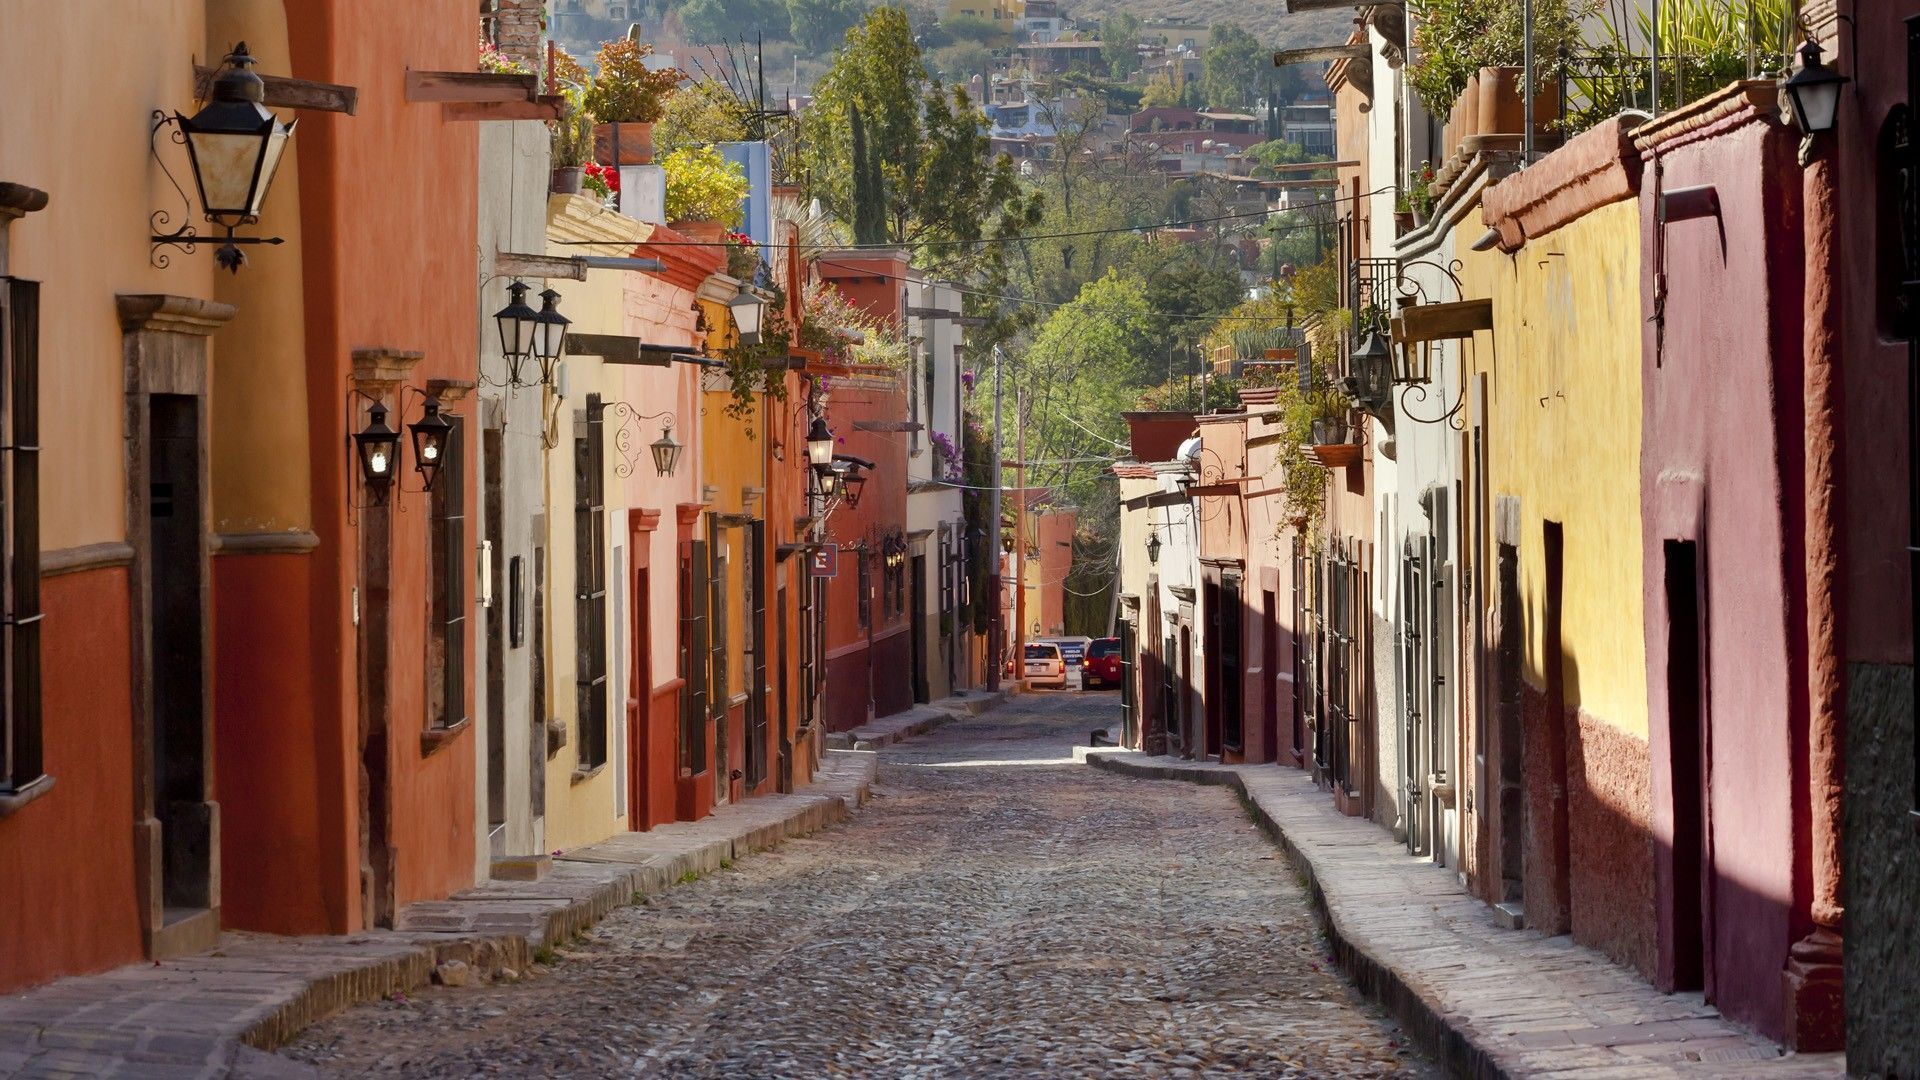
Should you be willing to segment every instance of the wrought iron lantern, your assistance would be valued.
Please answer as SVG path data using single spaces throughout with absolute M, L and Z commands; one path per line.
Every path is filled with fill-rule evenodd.
M 1162 545 L 1157 529 L 1151 529 L 1146 542 L 1146 550 L 1150 564 L 1157 564 L 1158 558 Z
M 743 283 L 735 298 L 729 302 L 729 307 L 738 335 L 739 342 L 744 345 L 754 345 L 759 343 L 764 305 L 764 301 Z
M 284 124 L 264 105 L 265 83 L 251 69 L 255 61 L 242 41 L 224 59 L 224 67 L 212 81 L 210 102 L 190 117 L 155 112 L 154 134 L 167 123 L 177 124 L 176 140 L 185 143 L 205 218 L 224 230 L 223 242 L 214 255 L 218 266 L 235 273 L 245 261 L 240 244 L 280 244 L 280 238 L 235 237 L 234 229 L 257 221 L 263 203 L 297 122 Z M 191 250 L 197 234 L 189 224 L 173 233 L 149 237 L 155 246 L 170 245 Z M 170 216 L 162 212 L 154 216 L 155 224 L 163 224 Z
M 670 419 L 663 424 L 661 436 L 651 444 L 650 448 L 658 476 L 669 477 L 674 475 L 683 447 L 672 438 L 672 424 Z
M 383 404 L 376 402 L 370 406 L 368 424 L 352 436 L 356 447 L 365 484 L 377 497 L 382 499 L 395 478 L 399 433 L 386 423 L 387 409 Z
M 819 481 L 821 493 L 829 498 L 837 493 L 845 468 L 830 463 L 816 470 Z
M 816 416 L 812 421 L 807 434 L 806 443 L 809 463 L 817 469 L 826 469 L 832 465 L 834 438 L 823 417 Z
M 570 320 L 556 310 L 560 295 L 555 289 L 547 288 L 541 292 L 542 307 L 536 316 L 537 330 L 533 349 L 540 362 L 543 383 L 552 385 L 555 366 L 564 353 L 565 336 Z
M 517 279 L 508 284 L 510 303 L 494 315 L 498 327 L 503 355 L 507 363 L 509 383 L 514 386 L 524 385 L 521 375 L 525 362 L 535 354 L 540 339 L 540 315 L 526 303 L 527 285 Z
M 1390 410 L 1392 389 L 1395 379 L 1393 353 L 1383 334 L 1375 330 L 1369 332 L 1350 356 L 1348 391 L 1363 408 L 1376 414 L 1384 410 Z
M 857 507 L 867 478 L 866 470 L 857 465 L 848 466 L 841 481 L 847 503 L 851 507 Z
M 442 407 L 438 398 L 429 396 L 425 402 L 421 419 L 408 425 L 412 441 L 416 471 L 422 475 L 422 490 L 430 490 L 446 456 L 452 452 L 453 426 L 442 413 Z
M 1782 87 L 1789 101 L 1794 122 L 1810 138 L 1831 130 L 1836 122 L 1840 88 L 1850 80 L 1822 63 L 1822 50 L 1816 41 L 1809 37 L 1798 50 L 1801 62 L 1799 70 L 1784 81 Z

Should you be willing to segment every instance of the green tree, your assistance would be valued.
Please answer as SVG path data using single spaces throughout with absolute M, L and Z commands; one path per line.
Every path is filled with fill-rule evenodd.
M 681 148 L 747 139 L 747 115 L 743 105 L 725 85 L 712 80 L 702 80 L 681 88 L 667 100 L 660 120 L 656 122 L 653 136 L 656 154 L 663 156 Z
M 1250 33 L 1233 24 L 1220 24 L 1211 28 L 1208 48 L 1203 55 L 1204 95 L 1208 105 L 1226 108 L 1240 108 L 1261 91 L 1272 57 Z
M 1169 78 L 1163 74 L 1156 74 L 1149 79 L 1140 101 L 1141 107 L 1145 109 L 1174 107 L 1180 103 L 1180 95 L 1173 87 Z
M 867 6 L 860 0 L 786 0 L 788 23 L 793 40 L 810 53 L 823 54 L 834 48 L 867 15 Z M 901 24 L 906 25 L 905 14 L 901 11 Z
M 1098 33 L 1102 46 L 1101 52 L 1111 78 L 1124 80 L 1140 67 L 1141 62 L 1137 48 L 1141 23 L 1131 12 L 1122 11 L 1104 18 L 1099 23 Z
M 963 85 L 973 76 L 985 76 L 992 59 L 992 52 L 987 46 L 976 41 L 959 41 L 931 50 L 927 55 L 927 65 L 931 73 L 944 81 Z
M 1004 43 L 1008 33 L 991 20 L 975 16 L 963 15 L 941 21 L 941 29 L 949 41 L 958 42 L 967 41 L 986 44 Z

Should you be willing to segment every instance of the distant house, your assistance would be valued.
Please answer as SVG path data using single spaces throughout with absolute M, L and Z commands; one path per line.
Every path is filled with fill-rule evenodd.
M 1040 77 L 1074 71 L 1090 74 L 1106 70 L 1100 41 L 1031 41 L 1015 46 L 1012 52 L 1012 69 L 1030 78 Z

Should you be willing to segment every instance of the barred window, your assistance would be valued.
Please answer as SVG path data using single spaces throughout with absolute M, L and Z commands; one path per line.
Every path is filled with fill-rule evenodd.
M 446 450 L 430 496 L 429 553 L 430 582 L 427 695 L 429 727 L 452 728 L 466 719 L 465 667 L 466 596 L 465 481 L 460 444 L 462 421 L 458 416 L 446 416 L 453 428 L 448 433 Z
M 38 341 L 39 282 L 0 277 L 0 441 L 0 717 L 0 794 L 19 792 L 36 782 L 43 774 L 40 674 L 40 597 L 38 495 Z

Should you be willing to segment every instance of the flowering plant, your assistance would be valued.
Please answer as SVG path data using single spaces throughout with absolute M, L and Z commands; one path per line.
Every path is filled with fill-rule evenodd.
M 970 394 L 975 384 L 975 373 L 973 369 L 969 368 L 962 370 L 961 377 L 961 381 L 964 392 Z
M 937 480 L 956 481 L 961 478 L 962 464 L 958 450 L 950 436 L 941 431 L 932 431 L 929 435 L 929 440 L 933 447 L 936 461 L 935 475 Z
M 483 38 L 479 41 L 478 69 L 483 72 L 498 74 L 529 74 L 524 65 L 500 52 L 493 43 Z
M 728 260 L 727 274 L 742 281 L 752 281 L 756 278 L 761 260 L 758 250 L 750 236 L 736 231 L 728 231 L 725 236 L 726 251 Z
M 619 174 L 617 168 L 590 161 L 583 166 L 582 179 L 582 186 L 604 202 L 620 190 Z
M 1417 168 L 1411 171 L 1408 176 L 1407 189 L 1403 192 L 1409 207 L 1423 219 L 1427 218 L 1432 212 L 1435 202 L 1432 187 L 1436 179 L 1436 173 L 1430 161 L 1423 160 Z

